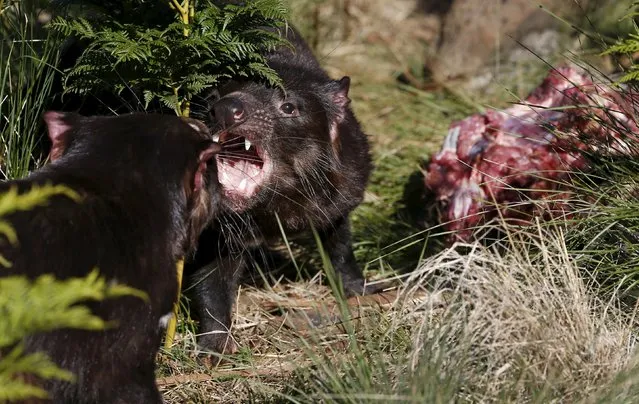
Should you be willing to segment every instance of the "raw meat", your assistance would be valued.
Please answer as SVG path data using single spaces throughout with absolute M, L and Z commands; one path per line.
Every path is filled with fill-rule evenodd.
M 523 102 L 501 111 L 493 110 L 471 116 L 451 124 L 442 149 L 432 157 L 425 173 L 425 185 L 435 194 L 440 214 L 440 221 L 451 234 L 450 241 L 472 239 L 475 229 L 490 220 L 499 217 L 508 220 L 527 223 L 533 216 L 547 216 L 553 212 L 570 212 L 570 206 L 565 201 L 572 172 L 588 171 L 588 160 L 583 151 L 598 153 L 632 153 L 638 130 L 636 118 L 639 95 L 628 89 L 621 89 L 595 82 L 585 74 L 570 67 L 561 67 L 552 70 L 540 85 Z M 545 205 L 530 202 L 539 200 L 547 201 Z

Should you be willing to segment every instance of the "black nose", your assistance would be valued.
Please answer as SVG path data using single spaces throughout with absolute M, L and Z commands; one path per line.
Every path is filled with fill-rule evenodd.
M 245 119 L 245 112 L 243 102 L 236 98 L 222 98 L 215 103 L 213 107 L 216 121 L 223 124 L 225 128 L 229 127 L 241 122 Z

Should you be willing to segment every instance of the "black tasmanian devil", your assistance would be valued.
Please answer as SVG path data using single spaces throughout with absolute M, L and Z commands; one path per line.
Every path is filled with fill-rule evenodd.
M 286 36 L 295 48 L 282 47 L 266 55 L 269 66 L 277 72 L 283 81 L 283 89 L 249 81 L 230 81 L 218 89 L 219 96 L 211 104 L 210 113 L 224 150 L 216 157 L 219 179 L 223 189 L 224 213 L 202 234 L 194 260 L 187 267 L 191 274 L 193 305 L 200 322 L 199 346 L 207 350 L 232 354 L 237 348 L 229 333 L 232 306 L 234 302 L 238 278 L 247 265 L 246 248 L 274 240 L 281 236 L 278 217 L 287 236 L 309 230 L 312 226 L 318 230 L 326 250 L 347 294 L 361 294 L 375 291 L 369 286 L 365 287 L 365 281 L 353 255 L 349 214 L 361 202 L 372 166 L 367 139 L 349 106 L 349 76 L 333 81 L 322 68 L 297 31 L 289 29 Z
M 50 163 L 24 179 L 1 183 L 0 192 L 15 186 L 21 193 L 44 183 L 67 185 L 81 196 L 79 203 L 63 196 L 52 197 L 47 205 L 25 212 L 14 213 L 5 218 L 16 228 L 19 242 L 17 247 L 1 242 L 0 253 L 12 263 L 12 267 L 0 271 L 1 275 L 25 275 L 31 278 L 50 272 L 60 279 L 87 275 L 95 266 L 107 279 L 147 292 L 148 301 L 131 296 L 88 303 L 93 313 L 117 325 L 104 331 L 62 329 L 30 336 L 24 341 L 27 352 L 43 351 L 58 365 L 76 375 L 76 382 L 52 381 L 41 382 L 54 403 L 162 403 L 154 378 L 155 357 L 161 343 L 162 327 L 170 314 L 177 292 L 175 262 L 192 248 L 204 226 L 216 212 L 219 196 L 215 164 L 208 168 L 220 146 L 212 141 L 208 128 L 202 123 L 173 116 L 134 114 L 115 117 L 85 117 L 71 113 L 47 112 L 45 118 L 51 142 Z

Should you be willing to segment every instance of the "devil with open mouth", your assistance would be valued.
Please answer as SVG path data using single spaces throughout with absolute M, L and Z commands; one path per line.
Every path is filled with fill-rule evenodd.
M 283 89 L 251 81 L 231 81 L 220 87 L 211 102 L 210 114 L 215 138 L 224 148 L 217 158 L 219 181 L 223 188 L 223 203 L 226 211 L 201 235 L 196 256 L 186 265 L 190 280 L 185 291 L 192 297 L 193 315 L 200 320 L 199 346 L 208 351 L 232 354 L 237 348 L 229 332 L 238 279 L 248 264 L 247 249 L 280 239 L 283 230 L 288 237 L 316 228 L 347 295 L 375 292 L 374 288 L 367 286 L 353 254 L 349 219 L 350 212 L 361 203 L 372 166 L 367 139 L 349 106 L 349 76 L 338 80 L 330 79 L 299 34 L 290 27 L 285 33 L 295 49 L 282 47 L 266 55 L 269 65 L 282 77 Z
M 257 194 L 262 184 L 267 181 L 273 170 L 273 163 L 263 144 L 263 139 L 256 139 L 259 135 L 247 126 L 240 125 L 234 126 L 246 118 L 247 113 L 240 99 L 229 98 L 220 101 L 215 107 L 223 125 L 229 124 L 229 129 L 225 128 L 213 139 L 224 144 L 224 154 L 218 161 L 218 167 L 221 171 L 221 177 L 224 184 L 224 193 L 229 203 L 237 209 L 242 210 L 253 196 Z

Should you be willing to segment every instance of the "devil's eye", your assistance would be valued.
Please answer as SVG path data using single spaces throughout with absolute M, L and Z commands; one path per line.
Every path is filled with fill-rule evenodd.
M 280 108 L 282 112 L 289 115 L 294 113 L 296 108 L 295 107 L 292 103 L 287 103 L 289 102 L 282 104 Z

